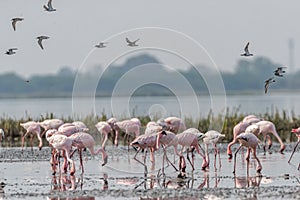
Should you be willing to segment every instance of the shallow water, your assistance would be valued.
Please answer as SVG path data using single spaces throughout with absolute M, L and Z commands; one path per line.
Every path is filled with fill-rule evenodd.
M 296 151 L 290 164 L 287 163 L 291 152 L 287 152 L 283 155 L 275 152 L 277 147 L 272 147 L 273 153 L 264 155 L 260 151 L 258 155 L 263 167 L 261 176 L 257 176 L 255 169 L 255 160 L 250 159 L 249 177 L 247 178 L 246 162 L 242 152 L 238 154 L 236 175 L 232 174 L 233 168 L 233 160 L 229 160 L 225 152 L 226 144 L 221 146 L 221 169 L 217 161 L 217 169 L 214 168 L 214 160 L 213 153 L 209 153 L 211 161 L 209 169 L 205 171 L 201 170 L 201 160 L 198 154 L 195 158 L 195 169 L 193 172 L 187 160 L 187 171 L 186 178 L 182 179 L 177 178 L 178 172 L 170 165 L 165 168 L 165 177 L 161 175 L 162 159 L 163 152 L 160 150 L 156 155 L 156 165 L 152 167 L 149 161 L 147 161 L 148 171 L 147 177 L 144 177 L 144 167 L 132 158 L 135 152 L 132 148 L 128 154 L 127 147 L 108 147 L 109 159 L 108 164 L 102 168 L 100 157 L 91 157 L 86 151 L 84 161 L 84 175 L 81 175 L 81 171 L 77 155 L 75 156 L 76 172 L 73 177 L 67 174 L 57 173 L 55 177 L 51 173 L 49 161 L 50 149 L 45 147 L 41 152 L 34 148 L 33 154 L 28 148 L 22 155 L 19 148 L 1 149 L 0 176 L 0 182 L 5 182 L 4 193 L 0 194 L 0 199 L 39 199 L 43 198 L 56 199 L 99 199 L 103 198 L 108 199 L 137 199 L 142 197 L 146 199 L 175 199 L 181 197 L 191 197 L 209 199 L 220 199 L 252 198 L 256 199 L 263 198 L 275 198 L 283 195 L 286 199 L 293 198 L 299 198 L 300 194 L 300 171 L 297 169 L 299 162 L 300 153 Z M 168 155 L 169 159 L 174 162 L 173 151 L 169 150 Z M 143 153 L 137 156 L 139 160 L 143 160 Z M 175 166 L 178 167 L 178 161 L 175 159 Z

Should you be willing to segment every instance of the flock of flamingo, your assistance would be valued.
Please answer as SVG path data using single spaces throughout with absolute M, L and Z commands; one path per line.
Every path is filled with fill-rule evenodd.
M 103 139 L 101 147 L 95 150 L 95 141 L 92 135 L 88 133 L 89 129 L 82 121 L 75 121 L 71 123 L 65 123 L 59 119 L 48 119 L 41 122 L 30 121 L 19 124 L 27 131 L 22 136 L 22 150 L 23 152 L 25 136 L 30 135 L 31 149 L 34 135 L 36 135 L 39 141 L 39 150 L 43 147 L 42 137 L 45 136 L 52 150 L 50 162 L 53 174 L 56 173 L 57 166 L 60 166 L 59 157 L 64 157 L 63 169 L 66 174 L 69 168 L 69 172 L 72 176 L 76 170 L 74 159 L 72 159 L 73 154 L 78 150 L 82 175 L 84 172 L 84 168 L 82 158 L 82 151 L 87 148 L 92 155 L 102 154 L 102 167 L 108 162 L 108 156 L 105 149 L 109 134 L 115 133 L 113 144 L 117 147 L 120 133 L 122 130 L 128 139 L 128 151 L 129 145 L 137 150 L 133 158 L 139 163 L 144 166 L 145 174 L 147 173 L 146 156 L 148 151 L 150 154 L 150 163 L 155 164 L 155 157 L 154 153 L 161 147 L 163 148 L 163 164 L 165 161 L 173 166 L 176 171 L 180 171 L 180 174 L 185 174 L 186 164 L 184 153 L 193 170 L 196 169 L 193 152 L 195 151 L 202 159 L 202 170 L 208 169 L 210 163 L 208 146 L 212 145 L 214 149 L 214 167 L 217 168 L 216 159 L 219 154 L 219 167 L 221 168 L 220 154 L 217 145 L 226 136 L 214 130 L 210 130 L 205 133 L 201 133 L 197 128 L 186 128 L 184 123 L 180 118 L 174 117 L 168 117 L 157 121 L 150 121 L 146 126 L 144 134 L 140 135 L 141 123 L 139 119 L 135 118 L 119 121 L 115 118 L 111 118 L 106 121 L 100 121 L 95 126 L 102 135 Z M 247 148 L 245 159 L 249 162 L 251 152 L 257 162 L 256 173 L 262 172 L 262 166 L 260 161 L 256 154 L 256 150 L 260 142 L 258 138 L 261 134 L 263 137 L 263 147 L 264 153 L 271 148 L 272 142 L 270 134 L 276 137 L 280 145 L 280 153 L 284 152 L 285 146 L 278 134 L 275 126 L 272 122 L 261 119 L 254 115 L 248 115 L 233 128 L 233 141 L 228 144 L 227 153 L 230 159 L 233 157 L 231 147 L 236 143 L 241 143 L 234 154 L 234 165 L 233 174 L 236 170 L 236 160 L 238 151 L 243 147 Z M 178 162 L 179 170 L 168 158 L 166 148 L 173 148 L 175 156 L 178 156 L 179 164 Z M 298 140 L 288 161 L 290 163 L 293 155 L 300 141 L 300 127 L 291 131 L 296 134 Z M 137 156 L 140 151 L 144 151 L 144 161 L 138 160 Z M 4 140 L 4 131 L 0 128 L 0 141 Z M 130 142 L 129 134 L 134 133 L 135 139 Z M 201 143 L 205 145 L 205 149 L 201 147 Z M 249 170 L 249 165 L 247 165 L 247 173 Z M 192 159 L 188 156 L 192 153 Z M 162 174 L 165 170 L 162 166 Z M 300 162 L 298 169 L 300 171 Z

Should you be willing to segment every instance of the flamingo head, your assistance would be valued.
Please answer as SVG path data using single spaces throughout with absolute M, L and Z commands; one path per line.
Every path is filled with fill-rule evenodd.
M 300 128 L 296 128 L 298 129 L 292 129 L 291 132 L 294 133 L 299 133 L 300 132 Z

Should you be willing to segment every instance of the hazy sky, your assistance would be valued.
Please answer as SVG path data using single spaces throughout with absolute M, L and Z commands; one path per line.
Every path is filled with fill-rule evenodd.
M 96 43 L 111 37 L 111 36 L 130 29 L 146 27 L 158 27 L 172 29 L 183 33 L 194 39 L 204 47 L 221 70 L 233 70 L 247 41 L 250 42 L 250 51 L 256 56 L 265 56 L 274 61 L 285 65 L 289 65 L 288 50 L 288 39 L 293 38 L 295 45 L 295 58 L 300 52 L 300 28 L 299 24 L 300 14 L 300 1 L 294 0 L 289 1 L 259 0 L 244 1 L 236 0 L 217 1 L 197 0 L 184 1 L 180 0 L 153 0 L 149 1 L 135 0 L 87 0 L 53 0 L 53 6 L 58 11 L 51 13 L 44 11 L 43 6 L 48 0 L 0 0 L 0 31 L 1 35 L 0 42 L 1 53 L 0 58 L 0 74 L 9 71 L 15 71 L 19 74 L 26 76 L 43 73 L 54 73 L 62 66 L 69 66 L 77 70 Z M 40 35 L 47 35 L 51 39 L 44 41 L 44 52 L 39 47 L 35 38 Z M 13 31 L 11 21 L 12 17 L 24 17 L 25 20 L 17 24 L 17 31 Z M 10 56 L 3 54 L 10 47 L 18 47 L 17 54 Z M 143 45 L 143 36 L 134 35 L 140 39 L 140 45 Z M 120 45 L 126 47 L 126 43 L 121 41 Z M 160 40 L 154 34 L 153 40 Z M 295 66 L 299 61 L 295 60 Z

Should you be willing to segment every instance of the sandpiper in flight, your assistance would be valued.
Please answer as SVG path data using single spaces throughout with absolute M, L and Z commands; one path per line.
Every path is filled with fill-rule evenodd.
M 132 47 L 137 46 L 139 46 L 135 43 L 140 40 L 138 39 L 134 41 L 130 41 L 126 36 L 126 41 L 128 44 L 127 45 Z
M 11 19 L 12 23 L 12 25 L 15 32 L 16 30 L 16 24 L 18 21 L 22 21 L 25 19 L 23 18 L 13 18 Z
M 52 0 L 49 0 L 46 7 L 46 5 L 43 6 L 46 11 L 51 12 L 55 11 L 57 10 L 53 8 L 52 5 Z
M 268 79 L 265 81 L 264 89 L 265 87 L 265 95 L 267 93 L 269 85 L 273 82 L 275 82 L 274 77 L 272 77 Z
M 12 48 L 8 49 L 5 53 L 5 54 L 10 55 L 12 55 L 16 53 L 15 50 L 17 50 L 17 48 Z
M 43 48 L 44 50 L 42 43 L 43 40 L 45 39 L 49 39 L 49 37 L 47 36 L 38 36 L 37 39 L 38 39 L 38 43 L 42 50 Z
M 253 54 L 249 53 L 249 51 L 248 46 L 249 48 L 249 42 L 248 42 L 245 47 L 244 49 L 244 53 L 240 55 L 243 56 L 253 56 Z
M 287 72 L 282 69 L 287 67 L 279 67 L 274 71 L 274 75 L 279 77 L 283 77 L 283 73 L 284 73 Z
M 105 44 L 109 43 L 107 42 L 100 42 L 100 43 L 95 45 L 96 48 L 103 48 L 107 47 Z

